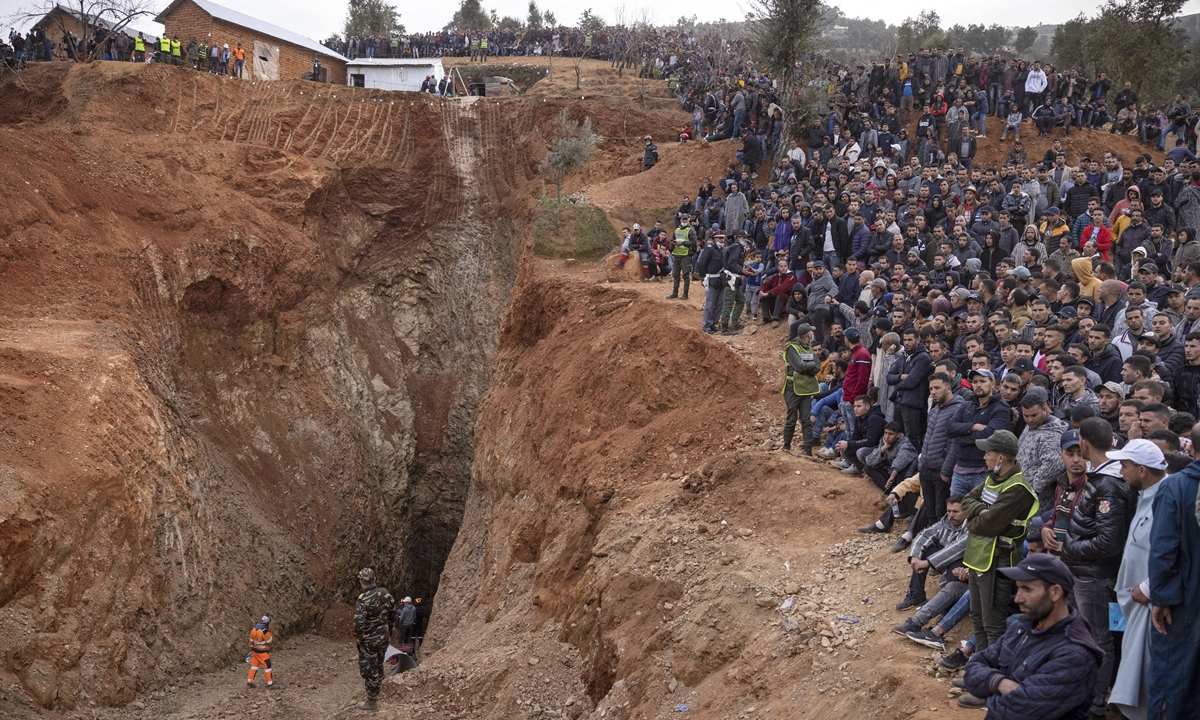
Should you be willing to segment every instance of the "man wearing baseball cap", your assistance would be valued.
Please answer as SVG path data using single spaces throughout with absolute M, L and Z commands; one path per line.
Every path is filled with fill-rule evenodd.
M 1106 457 L 1120 463 L 1122 477 L 1131 490 L 1138 493 L 1136 508 L 1133 513 L 1115 585 L 1117 599 L 1126 622 L 1121 649 L 1121 657 L 1109 702 L 1118 705 L 1125 716 L 1131 718 L 1147 718 L 1148 682 L 1150 659 L 1149 648 L 1152 630 L 1150 600 L 1149 559 L 1154 500 L 1165 472 L 1167 463 L 1159 447 L 1147 439 L 1132 439 L 1120 450 L 1108 452 Z
M 1075 581 L 1067 567 L 1058 559 L 1046 554 L 1031 554 L 1012 566 L 1000 568 L 999 573 L 1009 583 L 1016 584 L 1016 600 L 1022 613 L 995 642 L 972 655 L 965 668 L 964 685 L 970 694 L 962 704 L 974 708 L 976 699 L 985 700 L 989 718 L 1032 718 L 1045 719 L 1085 717 L 1091 702 L 1092 690 L 1103 653 L 1093 640 L 1086 621 L 1068 605 L 1067 600 Z
M 802 324 L 796 328 L 796 337 L 788 342 L 783 352 L 785 363 L 785 381 L 782 393 L 785 401 L 786 411 L 782 450 L 790 453 L 797 422 L 800 421 L 804 455 L 812 456 L 812 399 L 820 390 L 817 377 L 820 367 L 820 361 L 812 346 L 813 330 L 812 325 Z
M 966 495 L 963 502 L 963 512 L 967 519 L 968 537 L 963 563 L 970 570 L 971 614 L 974 623 L 976 648 L 981 651 L 1000 639 L 1006 629 L 1006 611 L 1012 597 L 1012 581 L 997 570 L 1015 565 L 1020 559 L 1028 522 L 1037 513 L 1038 503 L 1035 492 L 1025 479 L 1016 460 L 1019 447 L 1017 439 L 1008 429 L 1001 429 L 975 441 L 976 447 L 984 452 L 983 460 L 988 470 L 985 480 Z

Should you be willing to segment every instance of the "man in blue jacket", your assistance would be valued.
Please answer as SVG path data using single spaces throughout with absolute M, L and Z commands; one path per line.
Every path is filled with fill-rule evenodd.
M 1200 684 L 1200 595 L 1200 527 L 1196 513 L 1200 466 L 1199 460 L 1161 481 L 1154 499 L 1149 559 L 1149 599 L 1154 629 L 1150 634 L 1149 711 L 1147 717 L 1179 720 L 1200 718 L 1200 705 L 1196 694 Z M 1190 432 L 1194 448 L 1200 440 L 1200 424 Z
M 976 698 L 987 700 L 987 720 L 1086 720 L 1090 711 L 1092 688 L 1103 653 L 1093 640 L 1086 621 L 1068 606 L 1067 597 L 1074 585 L 1074 579 L 1067 567 L 1058 559 L 1045 553 L 1029 555 L 1016 565 L 998 569 L 1017 585 L 1016 601 L 1023 615 L 1011 624 L 1000 640 L 973 655 L 965 667 L 964 684 L 970 694 L 960 698 L 960 704 L 975 708 Z
M 902 361 L 894 364 L 888 373 L 887 380 L 889 385 L 895 389 L 895 402 L 905 434 L 916 449 L 920 451 L 923 440 L 929 392 L 928 380 L 933 371 L 933 364 L 927 349 L 920 341 L 918 331 L 914 328 L 908 328 L 903 331 L 904 356 Z
M 964 404 L 954 419 L 949 422 L 948 435 L 959 443 L 958 453 L 951 478 L 950 494 L 964 496 L 975 487 L 983 482 L 987 469 L 983 457 L 984 451 L 976 447 L 975 441 L 989 437 L 997 430 L 1007 430 L 1011 422 L 1011 408 L 996 391 L 998 384 L 992 371 L 984 369 L 971 370 L 968 376 L 976 402 Z

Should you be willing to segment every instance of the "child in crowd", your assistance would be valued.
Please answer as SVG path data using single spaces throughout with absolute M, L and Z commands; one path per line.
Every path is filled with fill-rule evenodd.
M 1007 116 L 1005 126 L 1002 131 L 1001 140 L 1003 141 L 1010 130 L 1014 133 L 1016 140 L 1019 140 L 1020 124 L 1022 120 L 1023 116 L 1020 108 L 1015 103 L 1011 106 Z
M 758 319 L 760 304 L 759 293 L 762 281 L 762 276 L 765 268 L 760 251 L 752 251 L 746 261 L 743 268 L 744 282 L 744 290 L 746 301 L 746 305 L 754 319 Z

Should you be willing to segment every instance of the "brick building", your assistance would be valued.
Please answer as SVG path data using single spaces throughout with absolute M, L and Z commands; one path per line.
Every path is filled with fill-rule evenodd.
M 206 0 L 175 0 L 154 19 L 164 25 L 166 37 L 178 37 L 184 45 L 194 36 L 217 47 L 228 44 L 232 52 L 240 42 L 246 56 L 243 78 L 260 80 L 297 79 L 312 71 L 314 55 L 319 58 L 322 68 L 322 81 L 345 85 L 347 81 L 346 58 L 308 38 Z
M 81 20 L 79 11 L 63 5 L 58 4 L 32 26 L 42 30 L 56 43 L 56 49 L 61 53 L 61 39 L 64 31 L 81 38 L 86 34 L 84 24 Z M 162 28 L 141 19 L 122 25 L 122 31 L 134 38 L 140 31 L 148 44 L 156 44 Z M 92 31 L 99 28 L 111 31 L 114 25 L 108 18 L 89 17 L 88 25 Z

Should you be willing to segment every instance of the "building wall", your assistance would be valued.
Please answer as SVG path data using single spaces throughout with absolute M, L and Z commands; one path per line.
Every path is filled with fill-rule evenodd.
M 177 34 L 184 47 L 193 35 L 202 41 L 210 36 L 209 44 L 219 47 L 228 43 L 232 52 L 240 42 L 246 53 L 245 79 L 254 79 L 253 58 L 254 41 L 260 41 L 279 48 L 279 76 L 281 80 L 298 79 L 312 70 L 313 51 L 215 18 L 190 1 L 180 4 L 164 21 L 167 37 L 173 37 Z M 329 82 L 344 85 L 347 77 L 345 63 L 326 55 L 320 55 L 321 64 L 329 70 Z
M 364 74 L 364 87 L 369 88 L 398 91 L 419 91 L 422 83 L 428 75 L 433 75 L 436 80 L 440 80 L 444 74 L 440 62 L 434 63 L 427 64 L 391 65 L 376 66 L 370 65 L 349 65 L 347 71 L 347 83 L 350 76 L 356 74 Z M 400 73 L 403 69 L 405 81 L 400 81 Z

